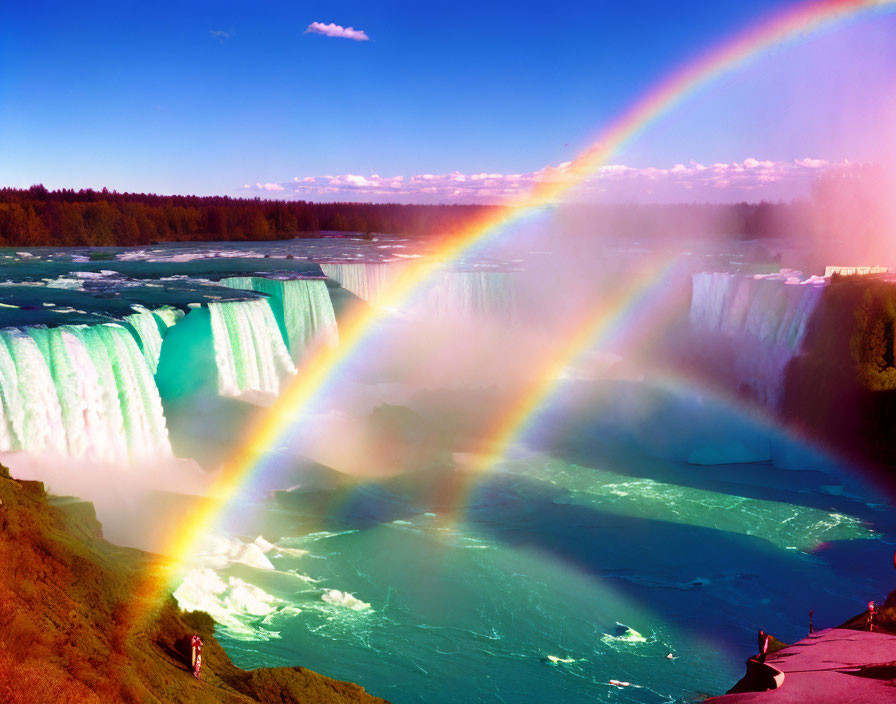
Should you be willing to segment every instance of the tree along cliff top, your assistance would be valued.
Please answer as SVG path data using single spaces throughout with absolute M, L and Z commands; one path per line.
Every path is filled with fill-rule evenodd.
M 41 483 L 13 481 L 4 467 L 0 467 L 0 701 L 10 704 L 58 701 L 71 704 L 117 702 L 166 702 L 217 703 L 272 702 L 388 704 L 357 685 L 333 680 L 303 668 L 264 668 L 247 672 L 236 667 L 213 636 L 214 621 L 203 612 L 182 613 L 171 597 L 140 630 L 130 627 L 131 601 L 137 579 L 159 559 L 135 549 L 117 547 L 104 540 L 92 506 L 81 501 L 52 506 Z M 191 634 L 198 633 L 204 641 L 202 680 L 196 680 L 189 669 Z

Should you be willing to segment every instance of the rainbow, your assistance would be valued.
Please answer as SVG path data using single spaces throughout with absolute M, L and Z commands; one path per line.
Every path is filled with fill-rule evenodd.
M 556 202 L 561 195 L 599 169 L 618 150 L 666 112 L 720 76 L 741 66 L 770 48 L 800 39 L 866 12 L 890 10 L 896 5 L 896 0 L 825 0 L 798 4 L 742 32 L 658 83 L 592 141 L 592 146 L 529 193 L 445 239 L 427 260 L 418 260 L 403 270 L 378 302 L 380 310 L 392 310 L 412 298 L 426 280 L 447 263 L 453 262 L 477 245 L 495 239 L 520 220 Z M 382 313 L 377 309 L 353 314 L 341 327 L 339 349 L 315 353 L 300 370 L 296 378 L 267 413 L 250 427 L 243 444 L 220 471 L 209 496 L 195 505 L 187 522 L 174 527 L 166 543 L 169 560 L 151 576 L 138 594 L 154 605 L 176 576 L 199 536 L 209 530 L 222 510 L 254 473 L 269 450 L 296 421 L 303 408 L 326 391 L 335 373 L 365 344 Z M 592 315 L 545 363 L 545 373 L 513 403 L 508 415 L 493 427 L 493 441 L 488 461 L 493 461 L 549 393 L 555 382 L 557 372 L 614 325 L 621 323 L 632 306 L 650 292 L 652 287 L 642 282 L 630 287 L 609 306 L 602 306 L 598 315 Z
M 524 432 L 563 377 L 565 371 L 585 352 L 607 342 L 612 335 L 634 320 L 638 320 L 662 307 L 662 303 L 669 303 L 668 288 L 677 269 L 674 258 L 665 262 L 661 259 L 647 265 L 625 285 L 590 311 L 588 316 L 563 337 L 562 344 L 556 345 L 539 364 L 540 373 L 534 376 L 530 384 L 524 385 L 507 405 L 507 410 L 484 434 L 486 439 L 482 446 L 482 453 L 471 467 L 478 471 L 486 470 L 501 458 L 512 441 Z

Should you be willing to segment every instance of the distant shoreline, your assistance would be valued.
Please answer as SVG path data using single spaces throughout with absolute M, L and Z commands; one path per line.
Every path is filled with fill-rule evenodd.
M 506 206 L 450 204 L 446 205 L 250 199 L 218 196 L 163 195 L 84 189 L 49 190 L 39 184 L 28 189 L 0 188 L 0 246 L 136 246 L 175 241 L 263 241 L 296 238 L 339 236 L 331 233 L 353 233 L 363 237 L 384 233 L 418 237 L 441 236 L 475 227 Z M 723 233 L 737 240 L 783 236 L 805 229 L 807 218 L 805 203 L 742 203 L 730 204 L 686 203 L 674 204 L 569 204 L 565 207 L 575 220 L 597 235 L 614 234 L 630 238 L 679 237 L 686 233 L 698 237 Z

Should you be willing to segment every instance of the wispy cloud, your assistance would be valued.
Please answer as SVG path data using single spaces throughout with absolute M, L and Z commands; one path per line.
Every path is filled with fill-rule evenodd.
M 305 33 L 311 33 L 318 34 L 329 37 L 344 38 L 356 41 L 368 41 L 370 37 L 362 30 L 356 30 L 352 27 L 344 27 L 331 22 L 327 24 L 315 21 L 308 25 Z
M 749 158 L 742 161 L 705 164 L 694 161 L 665 168 L 653 167 L 637 168 L 621 164 L 605 165 L 576 187 L 576 198 L 642 202 L 662 202 L 760 200 L 788 199 L 805 195 L 814 180 L 823 172 L 844 167 L 845 163 L 809 158 L 786 161 L 763 160 Z M 424 173 L 408 177 L 350 174 L 296 177 L 290 182 L 257 184 L 246 189 L 258 192 L 278 191 L 278 197 L 315 200 L 356 200 L 443 203 L 500 203 L 524 194 L 539 184 L 573 182 L 570 161 L 526 173 L 462 173 L 458 171 L 440 174 Z
M 210 36 L 217 40 L 221 43 L 223 43 L 231 38 L 232 34 L 229 32 L 221 30 L 210 30 L 209 32 Z

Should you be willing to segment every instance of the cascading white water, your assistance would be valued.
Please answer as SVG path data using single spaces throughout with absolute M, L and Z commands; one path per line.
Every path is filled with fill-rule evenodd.
M 167 327 L 171 327 L 184 317 L 185 313 L 181 310 L 172 306 L 165 305 L 154 309 L 152 311 L 162 322 Z
M 232 288 L 262 292 L 275 299 L 281 307 L 288 346 L 293 360 L 299 361 L 306 350 L 316 344 L 323 344 L 331 347 L 338 345 L 338 333 L 334 311 L 325 281 L 318 279 L 304 279 L 282 280 L 259 277 L 232 277 L 223 280 L 219 283 Z
M 124 320 L 132 326 L 136 332 L 140 342 L 143 353 L 152 374 L 156 372 L 162 344 L 162 334 L 159 329 L 159 322 L 169 328 L 184 316 L 184 312 L 170 306 L 165 306 L 154 310 L 144 309 L 125 317 Z
M 776 407 L 781 398 L 783 377 L 789 362 L 801 352 L 809 321 L 823 293 L 824 282 L 814 279 L 802 283 L 794 271 L 768 276 L 743 276 L 735 273 L 694 273 L 690 314 L 691 325 L 698 331 L 719 333 L 736 341 L 735 368 L 738 382 L 750 388 L 763 403 Z
M 125 321 L 132 325 L 138 336 L 144 356 L 151 372 L 155 374 L 162 343 L 162 337 L 156 319 L 151 311 L 144 310 L 125 317 Z
M 282 380 L 296 371 L 286 347 L 268 301 L 264 299 L 208 303 L 218 377 L 218 392 L 224 396 L 239 396 L 247 392 L 258 392 L 275 395 L 279 392 Z
M 83 335 L 88 351 L 98 359 L 105 353 L 107 357 L 116 383 L 130 459 L 135 460 L 146 460 L 159 455 L 169 456 L 171 452 L 161 400 L 151 373 L 132 336 L 121 326 L 109 324 L 84 328 Z
M 10 328 L 0 331 L 0 399 L 3 407 L 0 413 L 0 450 L 24 450 L 36 453 L 47 451 L 97 461 L 149 460 L 172 455 L 161 402 L 146 361 L 131 334 L 120 324 L 103 324 L 91 326 L 77 326 Z
M 3 348 L 0 352 L 0 390 L 2 394 L 4 427 L 0 436 L 3 443 L 3 449 L 20 450 L 64 452 L 67 447 L 60 404 L 48 365 L 35 341 L 23 331 L 15 328 L 9 328 L 0 331 Z
M 439 273 L 430 285 L 425 288 L 421 297 L 421 312 L 429 316 L 446 316 L 474 318 L 484 315 L 499 315 L 506 319 L 512 319 L 515 313 L 516 303 L 515 274 L 509 272 L 493 271 L 445 271 Z
M 423 285 L 420 295 L 414 298 L 414 308 L 422 315 L 476 317 L 486 314 L 498 314 L 512 318 L 516 307 L 515 275 L 511 272 L 483 270 L 477 271 L 449 271 L 437 272 L 431 280 Z M 389 263 L 354 263 L 320 264 L 321 268 L 326 276 L 336 281 L 344 288 L 370 303 L 376 304 L 383 292 L 403 270 L 406 264 L 399 262 Z
M 401 272 L 406 265 L 401 262 L 378 263 L 366 262 L 364 263 L 330 263 L 320 264 L 323 273 L 329 278 L 337 282 L 344 288 L 365 301 L 375 304 L 383 292 L 395 279 Z

